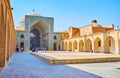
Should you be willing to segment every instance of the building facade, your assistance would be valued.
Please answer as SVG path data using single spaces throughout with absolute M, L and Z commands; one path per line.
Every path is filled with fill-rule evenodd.
M 105 53 L 120 54 L 120 30 L 118 29 L 119 30 L 114 30 L 114 26 L 113 24 L 106 26 L 101 26 L 101 25 L 97 23 L 97 20 L 93 20 L 91 24 L 84 26 L 79 28 L 71 27 L 67 30 L 63 32 L 61 32 L 61 49 L 67 51 L 71 51 L 75 52 L 73 51 L 82 52 L 89 52 L 93 51 L 95 53 Z
M 53 18 L 48 17 L 44 17 L 34 12 L 32 13 L 27 15 L 21 20 L 23 25 L 24 26 L 19 26 L 16 28 L 17 32 L 17 43 L 19 47 L 23 47 L 23 42 L 25 45 L 25 50 L 31 50 L 32 48 L 39 47 L 46 48 L 46 50 L 55 50 L 60 51 L 58 50 L 69 51 L 88 52 L 92 51 L 96 53 L 107 53 L 120 54 L 120 30 L 114 30 L 114 24 L 109 25 L 105 26 L 101 26 L 101 25 L 97 23 L 97 20 L 92 20 L 91 24 L 85 26 L 79 27 L 81 28 L 70 27 L 69 29 L 62 32 L 54 32 L 54 22 Z M 25 36 L 23 40 L 22 35 L 24 35 Z M 38 37 L 37 35 L 38 32 Z M 44 43 L 45 45 L 42 44 Z M 44 35 L 45 33 L 45 37 Z M 32 47 L 33 46 L 35 47 Z
M 8 61 L 15 50 L 16 44 L 16 32 L 14 28 L 14 25 L 12 13 L 12 9 L 10 5 L 10 1 L 8 0 L 0 0 L 0 66 L 5 66 L 7 62 Z
M 17 44 L 18 48 L 25 48 L 23 49 L 27 51 L 29 50 L 36 49 L 34 48 L 49 50 L 53 50 L 53 46 L 51 41 L 53 41 L 52 35 L 54 30 L 53 27 L 54 29 L 54 19 L 51 17 L 46 17 L 42 16 L 39 14 L 35 12 L 31 12 L 33 13 L 29 13 L 25 15 L 25 16 L 21 18 L 20 23 L 20 27 L 19 25 L 16 29 L 17 33 L 16 37 L 17 35 Z

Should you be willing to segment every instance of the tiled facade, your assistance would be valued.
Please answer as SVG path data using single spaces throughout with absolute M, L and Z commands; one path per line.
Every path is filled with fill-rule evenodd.
M 35 12 L 31 12 L 33 13 L 27 14 L 21 19 L 20 24 L 21 26 L 16 27 L 16 31 L 17 43 L 18 48 L 21 49 L 22 47 L 25 48 L 23 49 L 27 51 L 31 50 L 31 34 L 36 34 L 31 32 L 31 31 L 35 29 L 39 32 L 39 35 L 36 36 L 39 36 L 39 40 L 41 40 L 41 42 L 38 41 L 37 43 L 38 43 L 41 45 L 34 48 L 44 48 L 48 50 L 53 50 L 53 46 L 51 41 L 53 41 L 53 37 L 52 37 L 54 29 L 54 18 L 50 17 L 46 17 L 42 16 L 39 14 Z M 24 35 L 24 38 L 22 39 L 21 40 L 21 35 Z M 21 47 L 21 43 L 23 43 L 23 47 L 22 45 Z
M 10 1 L 8 0 L 0 0 L 0 67 L 3 66 L 5 66 L 7 62 L 15 50 L 16 44 L 16 32 L 14 28 L 14 25 L 12 13 L 12 9 L 10 5 Z

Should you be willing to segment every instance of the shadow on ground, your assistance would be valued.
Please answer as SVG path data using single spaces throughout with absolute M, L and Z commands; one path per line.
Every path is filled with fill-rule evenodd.
M 23 52 L 25 53 L 14 53 L 14 54 L 11 59 L 11 60 L 8 65 L 4 70 L 4 71 L 0 76 L 0 78 L 103 78 L 101 77 L 100 77 L 94 74 L 78 69 L 65 65 L 52 65 L 45 62 L 44 62 L 38 58 L 34 56 L 27 52 Z

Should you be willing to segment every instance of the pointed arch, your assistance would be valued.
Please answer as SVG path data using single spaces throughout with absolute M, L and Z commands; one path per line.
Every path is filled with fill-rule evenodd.
M 73 43 L 73 51 L 77 50 L 77 42 L 76 39 Z
M 98 37 L 97 37 L 94 42 L 94 52 L 100 52 L 101 44 L 101 39 Z
M 31 31 L 33 29 L 36 28 L 40 31 L 42 32 L 40 33 L 48 33 L 48 28 L 46 24 L 42 21 L 38 19 L 39 20 L 37 20 L 34 22 L 32 24 L 30 28 Z
M 109 36 L 108 37 L 107 36 L 105 40 L 105 44 L 104 48 L 105 50 L 104 49 L 105 53 L 114 53 L 115 51 L 115 41 L 113 37 Z
M 67 41 L 66 43 L 65 41 L 64 46 L 65 51 L 67 51 Z
M 92 48 L 92 41 L 89 39 L 87 39 L 86 41 L 86 45 L 85 49 L 86 47 L 86 52 L 90 52 L 90 51 Z
M 64 50 L 64 42 L 62 42 L 61 45 L 62 45 L 61 49 Z
M 24 34 L 21 34 L 20 37 L 22 39 L 24 39 Z
M 49 44 L 49 38 L 48 40 L 49 36 L 48 33 L 49 31 L 47 26 L 44 22 L 39 19 L 35 21 L 34 21 L 30 27 L 30 49 L 37 48 L 39 48 L 44 49 L 42 48 L 47 49 L 49 45 L 48 42 Z M 57 45 L 55 42 L 53 46 L 56 46 Z M 53 48 L 57 49 L 54 47 L 53 47 Z M 31 35 L 32 35 L 32 36 L 31 37 Z
M 70 40 L 69 45 L 69 51 L 72 51 L 72 42 Z
M 80 40 L 79 43 L 79 51 L 82 52 L 83 52 L 84 48 L 84 44 L 83 40 Z
M 55 42 L 54 41 L 53 46 L 54 51 L 58 50 L 57 49 L 57 43 Z

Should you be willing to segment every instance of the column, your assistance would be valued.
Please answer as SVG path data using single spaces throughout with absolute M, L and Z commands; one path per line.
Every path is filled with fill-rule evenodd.
M 74 51 L 73 39 L 72 42 L 72 51 Z
M 77 40 L 77 50 L 79 53 L 79 40 Z

